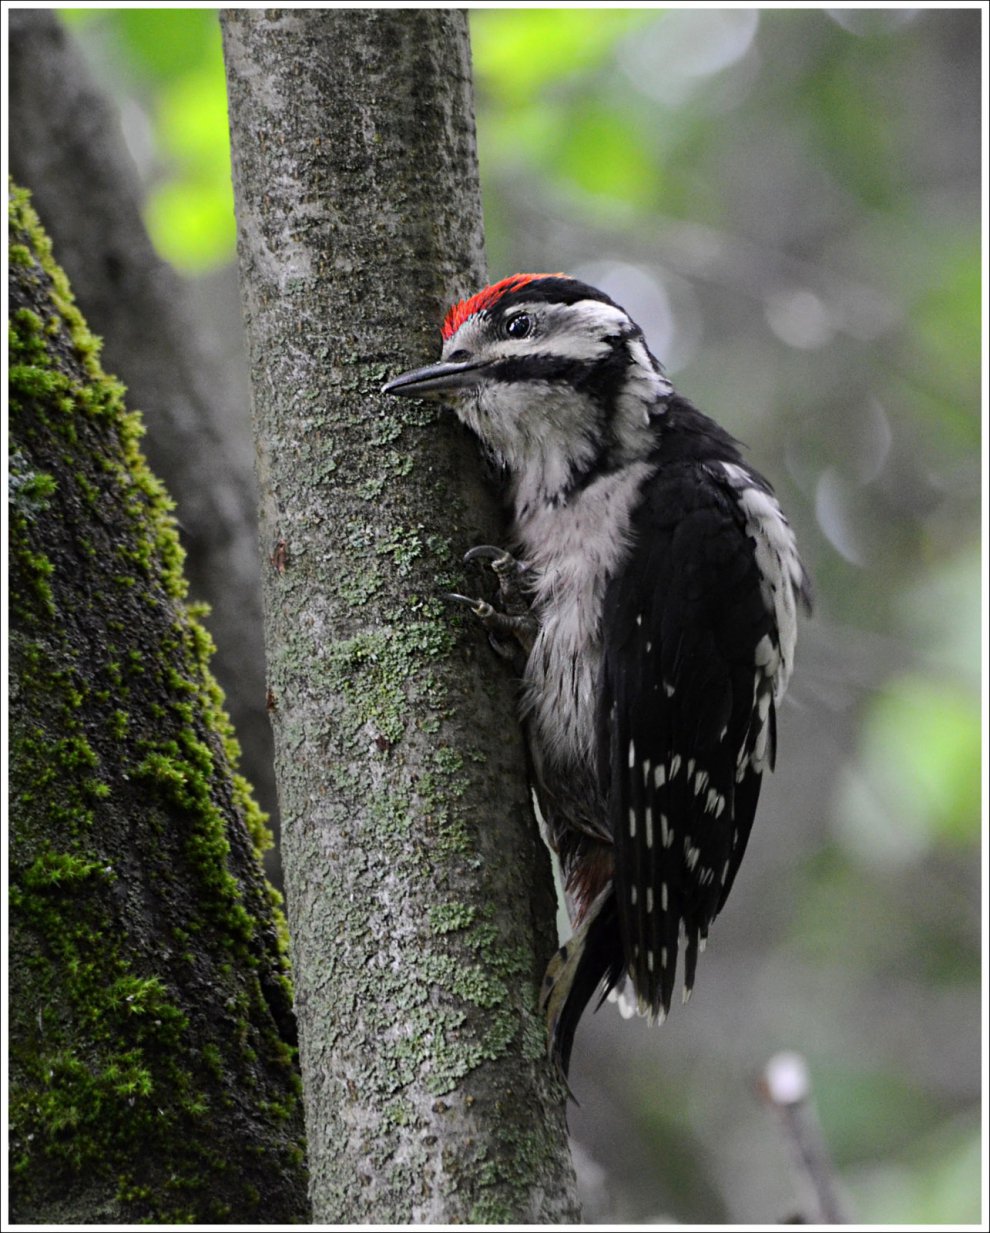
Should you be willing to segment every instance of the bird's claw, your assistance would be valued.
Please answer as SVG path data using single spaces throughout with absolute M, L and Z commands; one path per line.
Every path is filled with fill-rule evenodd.
M 503 640 L 507 640 L 528 654 L 538 632 L 538 625 L 530 610 L 530 605 L 521 580 L 528 571 L 528 566 L 520 562 L 507 550 L 490 545 L 476 545 L 463 556 L 465 563 L 482 560 L 487 561 L 498 579 L 499 587 L 498 608 L 483 599 L 475 599 L 452 592 L 446 597 L 453 601 L 467 605 L 488 631 L 491 644 L 502 657 L 512 660 L 518 652 L 507 648 Z
M 479 598 L 473 598 L 457 593 L 446 593 L 445 598 L 452 601 L 464 604 L 470 608 L 474 615 L 484 621 L 488 621 L 497 614 L 493 606 L 486 600 Z
M 527 614 L 517 615 L 501 612 L 486 600 L 479 598 L 473 598 L 457 593 L 447 593 L 446 599 L 466 605 L 481 622 L 488 632 L 491 645 L 501 657 L 512 660 L 515 653 L 502 642 L 503 639 L 512 639 L 528 651 L 531 646 L 538 628 L 533 617 Z
M 480 559 L 487 559 L 493 571 L 499 576 L 511 572 L 521 573 L 527 568 L 524 564 L 518 561 L 507 550 L 491 545 L 477 545 L 468 551 L 463 558 L 465 564 Z

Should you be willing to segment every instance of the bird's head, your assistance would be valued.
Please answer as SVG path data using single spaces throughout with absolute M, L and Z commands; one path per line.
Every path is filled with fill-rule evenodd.
M 505 279 L 452 306 L 443 323 L 440 362 L 402 374 L 384 386 L 383 392 L 418 397 L 443 396 L 499 463 L 517 476 L 529 472 L 546 493 L 564 491 L 591 468 L 619 464 L 644 452 L 653 438 L 652 419 L 662 412 L 671 387 L 657 361 L 650 355 L 638 326 L 608 296 L 585 283 L 561 274 L 517 274 Z

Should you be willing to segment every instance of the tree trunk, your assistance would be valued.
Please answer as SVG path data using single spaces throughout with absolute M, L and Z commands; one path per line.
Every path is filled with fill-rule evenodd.
M 11 198 L 10 515 L 11 752 L 10 757 L 10 1214 L 17 1223 L 295 1222 L 307 1218 L 299 1100 L 290 1042 L 293 1026 L 277 913 L 258 860 L 264 829 L 245 783 L 232 769 L 236 749 L 207 664 L 210 639 L 183 603 L 182 557 L 167 499 L 138 452 L 139 424 L 124 411 L 120 387 L 100 370 L 98 355 L 24 192 Z
M 94 82 L 58 15 L 45 9 L 10 12 L 10 61 L 11 173 L 29 189 L 90 327 L 103 339 L 103 363 L 127 385 L 129 404 L 142 412 L 147 430 L 144 451 L 175 501 L 192 597 L 211 605 L 205 621 L 219 647 L 213 661 L 243 752 L 245 768 L 265 810 L 275 810 L 271 731 L 266 713 L 255 487 L 247 403 L 204 336 L 187 284 L 154 251 L 141 216 L 141 188 L 112 103 Z
M 531 814 L 511 680 L 481 634 L 442 598 L 447 589 L 485 585 L 480 574 L 466 582 L 460 557 L 477 542 L 498 542 L 503 526 L 482 478 L 476 449 L 447 411 L 383 401 L 378 391 L 386 375 L 436 356 L 443 306 L 485 281 L 465 14 L 450 10 L 254 10 L 223 13 L 243 295 L 251 359 L 263 544 L 271 556 L 264 583 L 268 660 L 315 1218 L 335 1222 L 559 1222 L 577 1219 L 560 1084 L 548 1066 L 537 999 L 544 966 L 555 945 L 550 867 Z

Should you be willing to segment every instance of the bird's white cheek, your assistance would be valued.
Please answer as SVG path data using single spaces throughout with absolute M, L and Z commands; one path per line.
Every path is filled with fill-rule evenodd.
M 520 420 L 524 410 L 524 401 L 507 395 L 505 390 L 500 391 L 497 400 L 485 387 L 465 392 L 455 408 L 459 417 L 488 447 L 497 451 L 508 459 L 516 455 L 525 430 Z
M 473 388 L 452 394 L 449 398 L 449 404 L 459 420 L 478 435 L 482 435 L 480 429 L 483 418 L 480 411 L 479 400 L 479 392 Z

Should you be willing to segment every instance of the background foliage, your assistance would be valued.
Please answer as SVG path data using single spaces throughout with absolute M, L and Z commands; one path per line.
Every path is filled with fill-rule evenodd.
M 694 999 L 659 1031 L 603 1008 L 578 1037 L 572 1084 L 582 1103 L 571 1115 L 589 1219 L 762 1221 L 786 1217 L 800 1202 L 786 1144 L 755 1094 L 755 1077 L 775 1049 L 798 1048 L 810 1064 L 823 1126 L 853 1210 L 862 1222 L 976 1222 L 980 1209 L 981 676 L 980 671 L 981 488 L 980 11 L 977 10 L 482 9 L 471 13 L 490 273 L 563 269 L 604 287 L 638 319 L 679 387 L 745 441 L 791 515 L 817 586 L 816 617 L 802 629 L 796 675 L 781 720 L 780 770 L 768 786 L 746 865 L 706 953 Z M 205 287 L 236 341 L 238 302 L 228 272 L 234 238 L 219 30 L 211 9 L 64 11 L 120 108 L 127 139 L 147 183 L 146 222 L 162 254 Z M 431 357 L 396 356 L 397 369 Z

